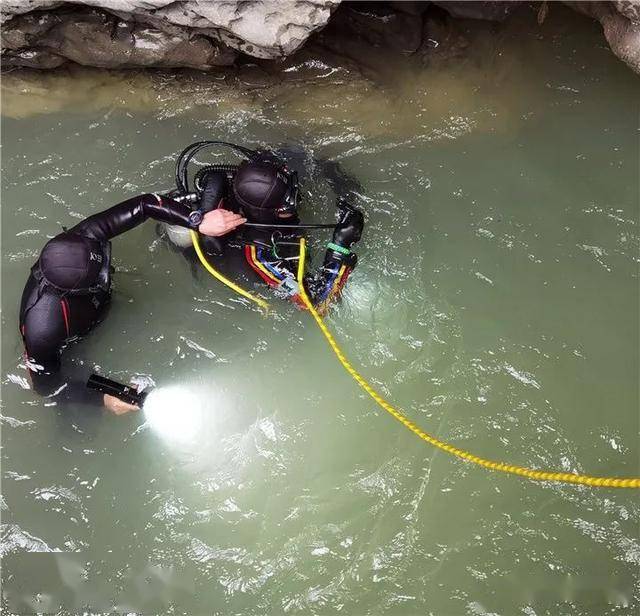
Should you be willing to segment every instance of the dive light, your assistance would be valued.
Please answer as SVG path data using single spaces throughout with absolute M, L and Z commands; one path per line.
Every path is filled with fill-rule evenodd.
M 143 405 L 148 393 L 143 391 L 138 392 L 135 387 L 122 384 L 94 373 L 89 378 L 86 385 L 89 389 L 95 390 L 115 397 L 129 404 L 133 404 L 140 407 Z

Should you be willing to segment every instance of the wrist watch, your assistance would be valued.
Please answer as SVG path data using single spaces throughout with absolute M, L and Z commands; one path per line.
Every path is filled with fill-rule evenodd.
M 195 229 L 200 225 L 203 219 L 203 213 L 199 210 L 194 210 L 188 214 L 188 219 L 190 227 Z

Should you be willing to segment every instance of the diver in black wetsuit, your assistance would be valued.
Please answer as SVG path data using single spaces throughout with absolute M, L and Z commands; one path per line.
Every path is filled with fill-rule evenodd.
M 26 361 L 35 389 L 42 395 L 56 394 L 58 399 L 102 403 L 117 414 L 137 408 L 113 397 L 86 390 L 83 383 L 65 382 L 60 373 L 60 352 L 69 341 L 87 333 L 104 317 L 111 291 L 110 240 L 151 218 L 168 225 L 193 229 L 210 238 L 220 238 L 246 223 L 256 225 L 228 242 L 226 247 L 218 243 L 214 249 L 223 263 L 233 264 L 239 254 L 262 281 L 299 303 L 298 289 L 295 277 L 297 250 L 291 250 L 300 236 L 294 226 L 301 226 L 297 214 L 297 178 L 279 158 L 268 152 L 254 152 L 238 168 L 204 169 L 200 194 L 195 196 L 201 205 L 196 211 L 184 202 L 191 196 L 179 185 L 174 197 L 148 194 L 130 199 L 86 219 L 48 242 L 33 267 L 23 293 L 20 311 L 20 331 L 24 341 Z M 363 226 L 363 214 L 345 202 L 339 202 L 340 216 L 327 249 L 323 265 L 317 273 L 305 278 L 305 285 L 315 305 L 323 311 L 339 293 L 357 260 L 350 247 L 360 239 Z
M 20 310 L 19 327 L 24 343 L 27 364 L 35 390 L 42 395 L 49 396 L 57 392 L 57 397 L 62 400 L 74 400 L 93 403 L 102 401 L 102 397 L 86 389 L 83 383 L 65 382 L 60 373 L 60 355 L 63 348 L 69 341 L 87 333 L 104 317 L 111 296 L 111 239 L 141 224 L 149 218 L 175 225 L 198 229 L 201 234 L 212 236 L 223 235 L 246 221 L 237 214 L 221 210 L 197 217 L 188 205 L 156 194 L 146 194 L 125 201 L 107 210 L 91 216 L 55 237 L 46 244 L 33 267 L 23 292 Z M 115 412 L 127 409 L 109 396 L 104 401 L 109 408 Z
M 269 151 L 258 152 L 234 169 L 203 168 L 198 174 L 197 184 L 200 194 L 200 211 L 207 212 L 222 208 L 241 214 L 249 221 L 228 236 L 203 241 L 206 253 L 215 266 L 235 279 L 244 271 L 252 282 L 262 281 L 275 290 L 278 295 L 289 298 L 299 306 L 305 308 L 298 290 L 297 273 L 299 243 L 307 225 L 301 223 L 298 214 L 298 188 L 297 174 L 278 156 Z M 357 261 L 357 257 L 351 248 L 361 237 L 364 221 L 362 213 L 347 202 L 346 197 L 351 195 L 345 189 L 345 177 L 339 177 L 340 171 L 333 167 L 327 170 L 325 161 L 322 170 L 343 181 L 332 183 L 338 194 L 338 222 L 331 225 L 318 225 L 331 228 L 333 232 L 321 265 L 315 272 L 305 274 L 305 288 L 312 302 L 320 313 L 325 313 L 331 302 L 338 297 Z

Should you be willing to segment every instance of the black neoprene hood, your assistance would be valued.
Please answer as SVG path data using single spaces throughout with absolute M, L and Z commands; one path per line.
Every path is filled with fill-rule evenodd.
M 246 161 L 240 165 L 233 182 L 233 194 L 235 200 L 250 221 L 259 222 L 272 222 L 278 219 L 278 210 L 285 207 L 285 197 L 289 188 L 288 177 L 282 172 L 278 166 L 269 162 L 255 161 Z
M 46 281 L 57 288 L 64 290 L 79 290 L 95 286 L 99 282 L 101 270 L 105 264 L 106 255 L 100 242 L 72 233 L 65 233 L 48 242 L 43 249 L 38 264 L 41 272 Z

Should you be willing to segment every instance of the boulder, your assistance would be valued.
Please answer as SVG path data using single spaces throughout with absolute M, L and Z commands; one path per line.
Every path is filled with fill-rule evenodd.
M 31 13 L 18 16 L 6 22 L 2 30 L 3 66 L 20 66 L 35 68 L 54 68 L 68 61 L 87 66 L 110 68 L 151 67 L 186 67 L 204 70 L 232 64 L 236 60 L 237 52 L 223 44 L 214 36 L 207 36 L 207 31 L 192 31 L 174 26 L 166 26 L 160 29 L 140 23 L 124 21 L 112 14 L 93 9 L 82 9 L 69 12 Z
M 602 25 L 605 37 L 612 51 L 631 68 L 637 73 L 640 73 L 640 0 L 627 0 L 614 2 L 594 1 L 564 1 L 568 6 L 599 21 Z
M 640 24 L 640 1 L 636 0 L 615 0 L 611 3 L 616 7 L 617 11 L 636 24 Z
M 312 32 L 324 26 L 340 0 L 227 0 L 76 0 L 64 3 L 54 0 L 2 0 L 2 22 L 7 29 L 21 15 L 41 11 L 60 11 L 69 21 L 86 16 L 86 7 L 98 9 L 106 14 L 115 16 L 137 28 L 154 32 L 144 36 L 139 50 L 132 48 L 132 58 L 140 57 L 148 61 L 149 54 L 144 45 L 161 49 L 163 55 L 173 55 L 177 58 L 191 55 L 187 50 L 191 42 L 196 48 L 193 53 L 198 59 L 197 63 L 206 67 L 211 59 L 203 62 L 202 58 L 215 53 L 199 36 L 204 36 L 217 43 L 223 43 L 228 47 L 259 58 L 277 58 L 289 55 L 301 46 Z M 115 44 L 114 52 L 120 54 L 120 48 Z M 194 62 L 190 60 L 186 66 L 192 66 Z M 160 61 L 156 65 L 168 66 Z

